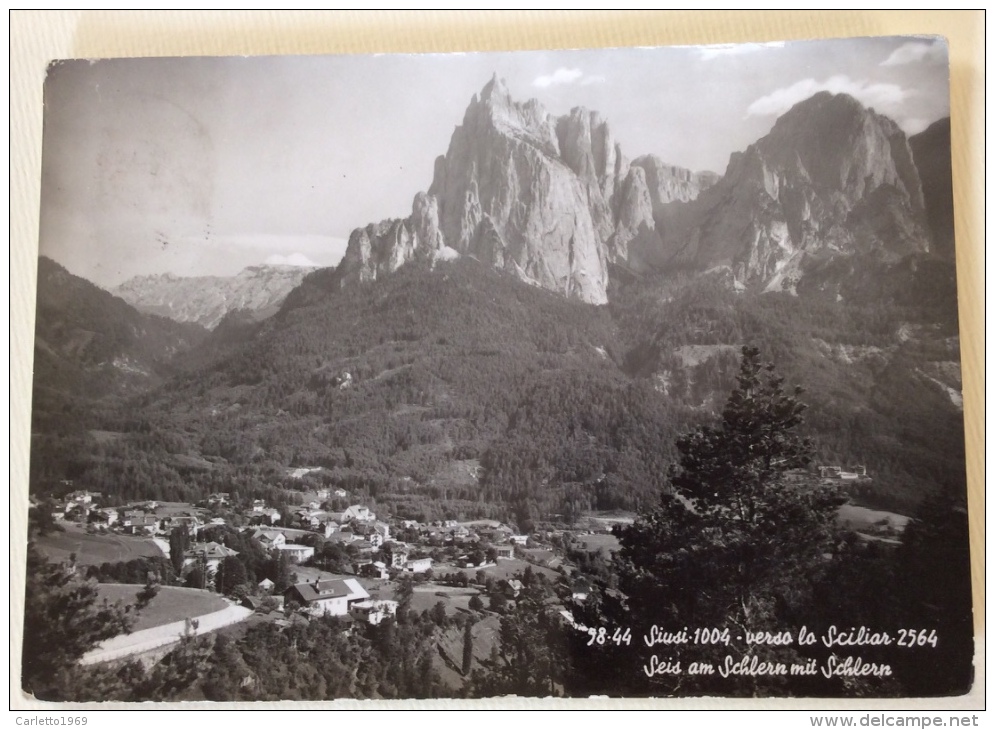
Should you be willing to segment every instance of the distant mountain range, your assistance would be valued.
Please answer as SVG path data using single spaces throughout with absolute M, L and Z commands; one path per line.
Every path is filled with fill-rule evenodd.
M 134 277 L 110 291 L 142 311 L 167 317 L 182 322 L 194 322 L 213 330 L 228 313 L 243 309 L 252 317 L 262 319 L 275 313 L 286 297 L 313 268 L 290 266 L 260 265 L 247 267 L 236 275 L 228 277 L 216 276 L 183 277 L 167 274 Z
M 134 381 L 137 387 L 145 387 L 160 381 L 172 372 L 168 364 L 173 357 L 201 341 L 208 333 L 198 324 L 180 324 L 168 318 L 141 313 L 121 299 L 72 274 L 52 260 L 41 256 L 39 260 L 35 347 L 35 373 L 45 372 L 44 378 L 36 378 L 50 386 L 60 380 L 59 373 L 70 379 L 73 388 L 99 394 L 108 380 L 123 376 Z

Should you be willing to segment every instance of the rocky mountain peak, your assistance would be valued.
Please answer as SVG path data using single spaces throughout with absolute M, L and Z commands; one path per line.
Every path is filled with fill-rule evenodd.
M 485 86 L 478 97 L 474 96 L 465 113 L 462 128 L 474 136 L 485 137 L 491 134 L 497 134 L 532 144 L 548 155 L 555 156 L 559 153 L 555 132 L 549 113 L 534 99 L 521 103 L 515 101 L 503 81 L 495 75 Z
M 538 101 L 516 102 L 503 81 L 495 76 L 473 97 L 443 156 L 438 157 L 429 190 L 416 195 L 408 219 L 384 221 L 353 231 L 343 266 L 342 285 L 387 275 L 414 258 L 436 260 L 468 255 L 546 289 L 598 305 L 607 301 L 608 265 L 614 264 L 638 273 L 678 267 L 700 272 L 723 266 L 736 288 L 797 291 L 800 285 L 826 288 L 827 280 L 812 276 L 815 269 L 840 256 L 859 256 L 886 266 L 929 250 L 931 235 L 926 223 L 923 188 L 909 142 L 898 125 L 848 95 L 823 92 L 799 103 L 779 118 L 765 137 L 731 157 L 724 176 L 693 172 L 647 154 L 629 161 L 600 113 L 579 107 L 560 117 L 552 116 Z
M 758 143 L 764 157 L 785 169 L 794 166 L 817 186 L 841 191 L 853 202 L 883 185 L 892 186 L 908 197 L 913 207 L 922 208 L 922 190 L 906 136 L 894 121 L 862 106 L 859 101 L 848 95 L 821 92 L 795 106 L 777 120 L 769 135 Z
M 648 188 L 644 170 L 632 170 L 604 119 L 597 113 L 578 107 L 560 118 L 550 114 L 538 101 L 515 102 L 503 81 L 495 76 L 471 100 L 461 124 L 455 128 L 446 154 L 436 159 L 434 176 L 427 192 L 416 195 L 410 218 L 385 221 L 353 231 L 343 263 L 342 286 L 378 278 L 417 258 L 440 259 L 467 254 L 534 284 L 583 301 L 598 304 L 607 302 L 608 262 L 617 262 L 641 268 L 657 257 L 661 242 L 655 228 L 653 204 L 674 199 L 657 180 L 655 193 Z M 682 170 L 686 186 L 677 197 L 691 200 L 696 194 L 692 173 Z
M 487 101 L 496 96 L 502 99 L 510 100 L 510 93 L 507 88 L 505 81 L 498 76 L 496 71 L 483 88 L 480 94 L 481 101 Z
M 796 292 L 800 284 L 838 292 L 838 282 L 816 281 L 813 271 L 840 256 L 860 256 L 884 264 L 894 263 L 907 255 L 929 250 L 929 234 L 925 226 L 922 188 L 908 141 L 898 125 L 847 95 L 823 92 L 795 105 L 778 119 L 769 133 L 741 153 L 732 154 L 724 177 L 676 217 L 675 224 L 667 230 L 664 261 L 701 270 L 728 265 L 738 285 Z

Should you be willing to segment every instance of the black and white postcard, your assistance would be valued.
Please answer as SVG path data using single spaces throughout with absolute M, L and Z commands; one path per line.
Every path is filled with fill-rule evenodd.
M 54 61 L 47 72 L 45 102 L 21 690 L 48 702 L 241 702 L 523 697 L 921 698 L 966 695 L 975 673 L 952 185 L 948 48 L 940 37 L 874 37 L 722 46 L 424 55 L 175 58 Z

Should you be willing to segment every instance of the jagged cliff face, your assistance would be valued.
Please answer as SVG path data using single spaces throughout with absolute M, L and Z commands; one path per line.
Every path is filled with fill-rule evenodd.
M 614 262 L 623 264 L 636 273 L 666 267 L 665 251 L 662 241 L 665 229 L 671 226 L 673 217 L 691 201 L 717 182 L 718 176 L 710 172 L 699 173 L 667 164 L 655 156 L 647 155 L 634 160 L 622 184 L 622 197 L 616 201 L 616 228 L 610 247 Z
M 779 119 L 767 136 L 731 158 L 724 177 L 677 168 L 651 155 L 627 160 L 600 115 L 579 108 L 562 117 L 551 116 L 536 100 L 517 104 L 496 77 L 472 100 L 444 155 L 437 160 L 431 188 L 415 197 L 410 217 L 373 224 L 352 233 L 343 266 L 343 284 L 375 279 L 414 259 L 469 255 L 544 288 L 596 304 L 606 303 L 610 263 L 638 273 L 683 269 L 697 272 L 721 270 L 734 288 L 798 291 L 799 286 L 840 292 L 840 282 L 828 282 L 826 272 L 843 270 L 828 264 L 850 256 L 849 266 L 891 266 L 909 254 L 924 253 L 931 247 L 922 186 L 908 140 L 896 124 L 848 96 L 822 93 L 796 105 Z
M 434 178 L 428 192 L 416 195 L 411 217 L 369 225 L 352 233 L 343 263 L 343 284 L 375 279 L 418 257 L 436 258 L 469 255 L 537 285 L 593 304 L 607 303 L 608 263 L 618 263 L 640 270 L 658 264 L 661 246 L 653 211 L 673 200 L 691 200 L 712 180 L 646 157 L 630 165 L 599 114 L 579 108 L 562 117 L 551 116 L 535 99 L 523 104 L 514 101 L 502 83 L 495 78 L 471 101 L 461 125 L 454 131 L 447 153 L 436 161 Z
M 925 208 L 933 243 L 933 252 L 952 261 L 954 257 L 954 224 L 951 156 L 950 118 L 946 117 L 934 123 L 923 132 L 910 138 L 909 142 L 922 183 Z
M 274 314 L 287 296 L 314 268 L 289 266 L 261 265 L 247 267 L 233 277 L 206 276 L 200 277 L 180 277 L 170 274 L 134 277 L 113 290 L 113 293 L 141 311 L 164 316 L 179 322 L 195 322 L 211 330 L 230 312 L 243 309 L 258 319 Z
M 812 266 L 838 256 L 868 256 L 878 263 L 893 264 L 907 254 L 928 252 L 930 238 L 925 223 L 922 189 L 907 138 L 894 122 L 867 109 L 849 96 L 820 93 L 792 108 L 778 120 L 769 134 L 743 152 L 734 154 L 722 179 L 693 203 L 677 210 L 665 232 L 663 261 L 672 265 L 701 269 L 729 267 L 738 285 L 793 292 Z
M 552 290 L 598 304 L 606 302 L 607 271 L 602 241 L 610 226 L 607 208 L 598 189 L 594 171 L 587 168 L 591 156 L 577 146 L 561 155 L 556 121 L 535 102 L 515 104 L 501 84 L 493 81 L 468 108 L 462 125 L 454 132 L 447 154 L 438 161 L 428 197 L 438 200 L 439 226 L 444 242 L 461 254 L 470 255 Z M 568 163 L 569 157 L 585 173 L 581 177 Z

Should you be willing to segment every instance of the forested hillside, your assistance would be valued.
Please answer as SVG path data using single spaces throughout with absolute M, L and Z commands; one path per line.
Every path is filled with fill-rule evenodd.
M 43 485 L 48 489 L 89 470 L 88 457 L 93 445 L 89 432 L 127 408 L 127 398 L 161 384 L 175 373 L 177 358 L 204 339 L 208 332 L 196 324 L 182 324 L 157 316 L 141 313 L 119 298 L 74 275 L 49 258 L 41 257 L 39 261 L 34 357 L 33 361 L 31 483 L 33 491 Z
M 280 313 L 263 323 L 224 323 L 201 347 L 175 361 L 185 370 L 167 384 L 135 397 L 126 407 L 90 413 L 89 428 L 99 435 L 44 469 L 51 486 L 60 466 L 99 491 L 131 498 L 196 499 L 217 488 L 269 492 L 281 486 L 288 466 L 323 466 L 322 479 L 416 517 L 509 517 L 524 523 L 596 509 L 635 509 L 652 500 L 664 484 L 676 434 L 714 414 L 731 383 L 743 344 L 753 344 L 806 390 L 809 429 L 821 464 L 864 464 L 872 478 L 857 496 L 869 504 L 907 510 L 936 485 L 963 483 L 962 419 L 953 394 L 959 387 L 956 326 L 933 308 L 896 301 L 846 305 L 782 293 L 738 293 L 715 279 L 642 280 L 622 289 L 608 308 L 568 300 L 467 259 L 434 265 L 412 263 L 383 280 L 341 290 L 333 272 L 316 272 L 290 297 Z

